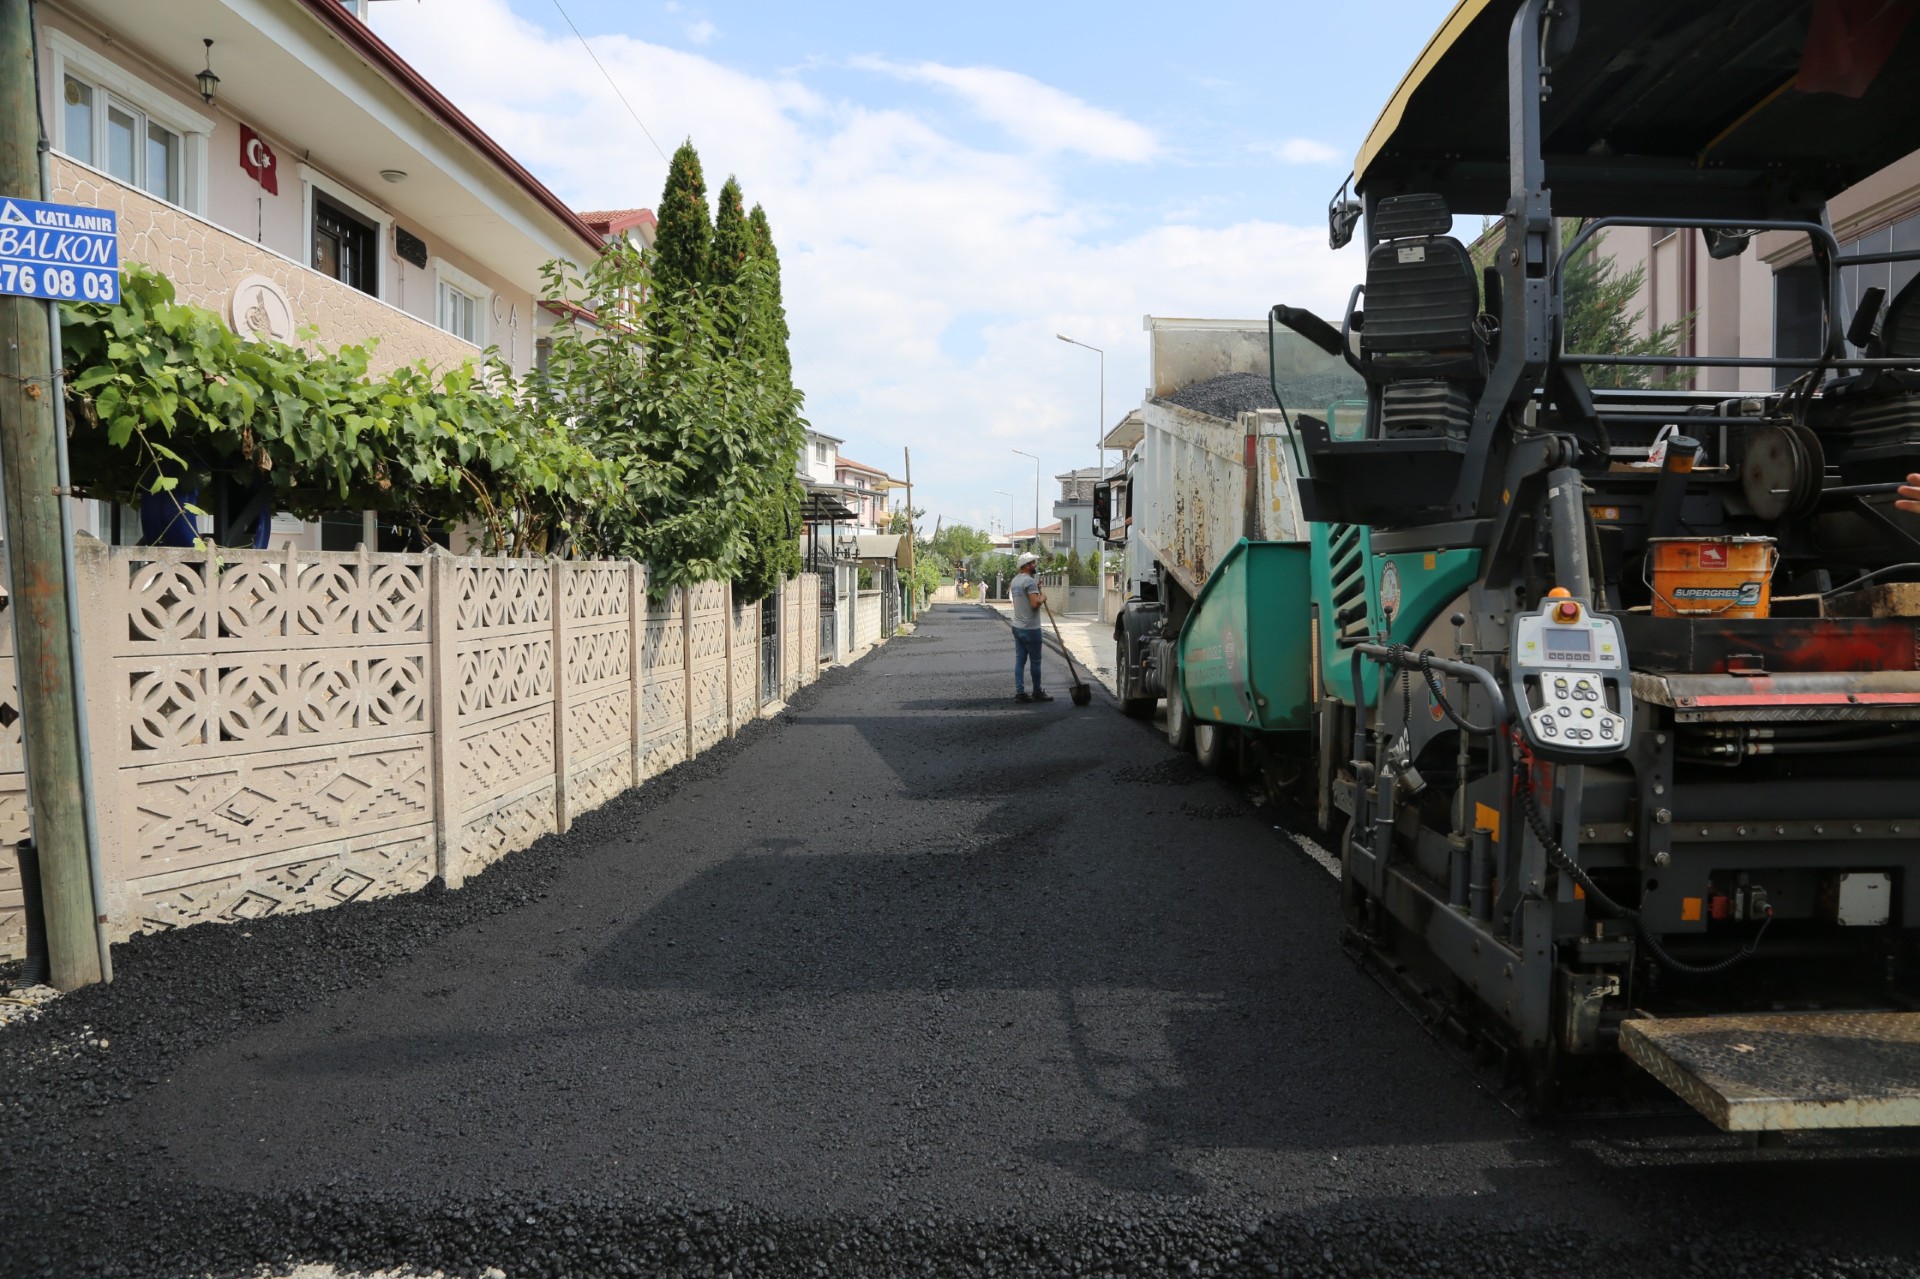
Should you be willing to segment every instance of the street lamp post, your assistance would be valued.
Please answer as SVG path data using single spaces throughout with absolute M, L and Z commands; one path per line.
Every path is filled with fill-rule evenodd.
M 1012 449 L 1017 454 L 1035 461 L 1036 471 L 1034 509 L 1034 523 L 1033 530 L 1036 547 L 1036 555 L 1040 537 L 1040 523 L 1039 519 L 1040 505 L 1041 465 L 1038 456 L 1016 449 Z
M 1104 353 L 1102 349 L 1061 334 L 1056 333 L 1057 340 L 1093 351 L 1099 356 L 1099 391 L 1096 439 L 1096 485 L 1104 476 L 1105 459 L 1104 362 Z M 1095 538 L 1097 583 L 1100 594 L 1100 613 L 1103 620 L 1105 615 L 1106 593 L 1105 551 L 1102 539 Z M 1089 515 L 1089 530 L 1091 533 L 1091 515 Z

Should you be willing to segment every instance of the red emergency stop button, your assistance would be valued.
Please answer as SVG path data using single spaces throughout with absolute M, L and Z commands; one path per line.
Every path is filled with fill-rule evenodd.
M 1580 619 L 1580 609 L 1578 604 L 1571 600 L 1565 600 L 1555 605 L 1553 615 L 1556 621 L 1563 624 L 1570 624 L 1576 622 Z

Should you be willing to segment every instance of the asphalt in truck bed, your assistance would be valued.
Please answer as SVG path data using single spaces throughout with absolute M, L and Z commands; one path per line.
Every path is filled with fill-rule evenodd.
M 76 993 L 0 1033 L 0 1275 L 246 1275 L 303 1262 L 515 1275 L 1526 1275 L 1918 1274 L 1920 1146 L 1893 1138 L 1804 1138 L 1755 1152 L 1691 1119 L 1528 1126 L 1340 950 L 1334 882 L 1238 791 L 1210 778 L 1097 691 L 1092 707 L 1072 707 L 1057 656 L 1046 656 L 1057 702 L 1014 705 L 1007 626 L 987 609 L 957 605 L 799 695 L 787 711 L 488 870 L 462 889 L 139 939 L 116 950 L 117 983 Z

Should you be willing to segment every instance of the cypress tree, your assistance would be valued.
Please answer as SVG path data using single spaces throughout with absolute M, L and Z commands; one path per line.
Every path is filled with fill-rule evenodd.
M 756 204 L 747 217 L 756 254 L 766 264 L 769 280 L 765 311 L 770 351 L 783 376 L 790 385 L 791 365 L 788 349 L 790 333 L 784 310 L 779 261 L 768 220 L 761 205 Z
M 736 589 L 740 598 L 762 598 L 801 567 L 799 506 L 805 491 L 797 476 L 798 455 L 804 444 L 804 422 L 800 415 L 801 396 L 793 389 L 776 255 L 764 211 L 757 204 L 750 215 L 742 215 L 739 187 L 731 177 L 721 193 L 715 245 L 715 277 L 746 289 L 735 348 L 738 358 L 758 364 L 768 384 L 767 413 L 756 425 L 757 444 L 762 451 L 766 487 L 748 513 L 747 544 Z
M 710 277 L 713 246 L 713 227 L 706 199 L 706 188 L 699 158 L 689 139 L 674 152 L 661 198 L 652 265 L 654 281 L 662 291 L 672 292 L 705 284 Z
M 747 272 L 748 263 L 756 248 L 753 232 L 744 209 L 740 187 L 735 177 L 730 176 L 719 192 L 712 243 L 711 268 L 708 278 L 717 285 L 737 284 Z

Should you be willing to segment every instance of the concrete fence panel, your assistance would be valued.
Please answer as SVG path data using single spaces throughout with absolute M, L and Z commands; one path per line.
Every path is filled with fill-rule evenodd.
M 781 652 L 781 678 L 780 695 L 783 699 L 791 696 L 802 686 L 806 657 L 806 648 L 803 630 L 806 624 L 806 614 L 803 599 L 805 588 L 800 580 L 785 582 L 778 595 L 782 612 L 780 632 Z
M 804 685 L 815 681 L 822 659 L 821 650 L 821 579 L 818 574 L 806 573 L 797 579 L 802 610 L 801 633 L 802 660 L 799 684 Z
M 761 608 L 771 606 L 770 602 L 744 604 L 730 600 L 729 697 L 728 732 L 736 732 L 757 717 L 761 703 L 759 695 L 760 664 L 759 659 Z
M 645 776 L 651 777 L 689 758 L 685 672 L 685 588 L 671 588 L 661 600 L 650 602 L 643 642 L 643 666 L 645 718 L 644 733 Z
M 112 937 L 212 920 L 235 921 L 412 891 L 439 875 L 449 887 L 744 726 L 759 713 L 759 606 L 731 607 L 729 583 L 700 583 L 650 603 L 642 564 L 333 552 L 111 548 L 85 537 L 77 550 L 89 728 Z M 11 625 L 0 627 L 0 960 L 23 954 L 25 923 L 13 845 L 28 833 Z M 818 581 L 809 575 L 782 588 L 797 624 L 782 632 L 781 668 L 795 690 L 817 677 Z
M 79 557 L 89 719 L 107 906 L 113 936 L 222 918 L 246 918 L 419 889 L 437 872 L 431 577 L 425 556 L 229 551 L 216 560 L 186 551 L 108 548 L 91 542 Z
M 559 828 L 558 733 L 555 661 L 557 627 L 555 566 L 542 560 L 457 560 L 442 572 L 441 607 L 451 613 L 453 647 L 450 732 L 445 738 L 445 770 L 451 779 L 449 855 L 445 871 L 452 884 Z
M 731 642 L 728 601 L 728 583 L 704 582 L 688 588 L 686 617 L 687 633 L 688 738 L 691 744 L 689 758 L 702 752 L 728 735 L 727 691 Z

